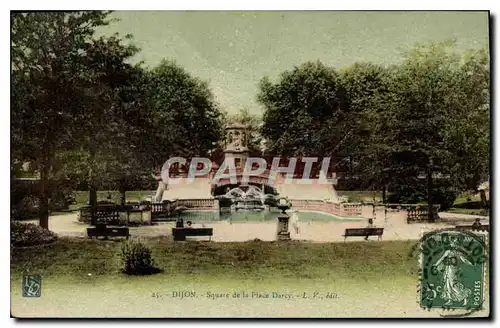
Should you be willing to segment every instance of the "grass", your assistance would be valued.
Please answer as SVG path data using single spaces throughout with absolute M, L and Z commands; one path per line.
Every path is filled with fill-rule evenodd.
M 350 203 L 351 202 L 372 202 L 373 200 L 373 196 L 374 192 L 372 191 L 343 191 L 337 190 L 337 194 L 340 196 L 347 196 Z M 376 191 L 375 194 L 375 200 L 378 202 L 382 201 L 382 192 Z
M 481 199 L 479 193 L 465 192 L 458 196 L 454 203 L 453 207 L 447 210 L 447 212 L 453 213 L 474 215 L 489 216 L 489 210 L 482 208 Z
M 467 208 L 456 208 L 454 207 L 449 209 L 445 212 L 461 214 L 475 215 L 484 216 L 488 216 L 489 214 L 489 210 L 487 209 Z
M 481 200 L 479 194 L 480 193 L 465 192 L 460 195 L 457 198 L 454 203 L 454 205 L 459 205 L 464 203 L 473 202 L 480 202 Z
M 214 243 L 200 242 L 174 243 L 168 237 L 142 240 L 151 249 L 156 265 L 168 279 L 181 276 L 198 276 L 234 279 L 262 279 L 266 277 L 310 279 L 335 279 L 342 277 L 367 280 L 375 276 L 384 277 L 417 276 L 417 254 L 412 254 L 412 247 L 417 243 L 408 241 L 383 241 L 338 243 L 268 242 L 257 241 L 242 243 Z M 11 250 L 11 273 L 18 276 L 24 272 L 35 272 L 44 276 L 83 276 L 89 274 L 104 276 L 113 276 L 120 275 L 121 264 L 120 257 L 122 241 L 101 241 L 71 238 L 62 238 L 52 245 L 44 247 L 20 249 L 15 248 Z

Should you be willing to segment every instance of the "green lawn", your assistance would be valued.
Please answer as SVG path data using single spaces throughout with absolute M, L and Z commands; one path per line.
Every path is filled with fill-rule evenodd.
M 457 198 L 454 203 L 454 205 L 457 205 L 469 202 L 479 202 L 481 201 L 480 197 L 478 193 L 466 192 L 465 192 L 460 195 Z M 470 198 L 470 201 L 467 199 Z
M 149 276 L 129 276 L 120 272 L 120 241 L 100 241 L 83 239 L 65 238 L 49 246 L 27 249 L 12 249 L 11 254 L 11 313 L 19 317 L 258 317 L 406 317 L 439 316 L 438 312 L 420 310 L 417 303 L 418 264 L 416 242 L 394 241 L 381 241 L 334 243 L 276 242 L 217 243 L 201 242 L 173 243 L 169 238 L 149 239 L 143 241 L 150 247 L 160 273 Z M 252 292 L 269 293 L 293 293 L 294 299 L 260 299 L 254 298 L 238 299 L 232 298 L 212 300 L 207 298 L 207 292 L 217 293 Z M 43 276 L 43 296 L 35 299 L 22 298 L 20 286 L 24 272 Z M 172 296 L 173 291 L 196 292 L 196 297 L 180 299 Z M 322 294 L 334 292 L 338 299 L 311 299 L 311 295 Z M 309 295 L 305 300 L 303 294 Z
M 462 214 L 474 215 L 487 216 L 489 215 L 489 211 L 488 209 L 460 208 L 451 208 L 446 211 L 446 212 Z
M 347 196 L 350 203 L 351 202 L 372 202 L 373 200 L 373 191 L 345 191 L 337 190 L 337 194 L 340 196 Z M 382 201 L 382 192 L 376 190 L 375 195 L 375 199 L 378 203 Z
M 325 279 L 343 277 L 354 279 L 369 279 L 375 276 L 386 277 L 417 276 L 417 255 L 412 253 L 412 247 L 417 243 L 401 241 L 380 241 L 339 243 L 267 242 L 225 243 L 192 242 L 184 243 L 174 243 L 168 238 L 157 238 L 142 241 L 150 247 L 158 268 L 163 271 L 157 275 L 174 276 L 199 275 L 214 277 L 225 277 L 231 279 L 258 279 L 269 276 L 287 278 Z M 104 241 L 70 238 L 63 238 L 52 245 L 43 247 L 11 250 L 11 274 L 19 275 L 25 272 L 36 272 L 44 276 L 82 276 L 88 273 L 107 276 L 123 275 L 120 271 L 120 259 L 121 241 Z
M 458 196 L 454 203 L 454 207 L 447 210 L 447 212 L 454 213 L 474 215 L 478 215 L 487 216 L 489 215 L 489 210 L 482 208 L 480 203 L 481 201 L 479 193 L 465 192 Z

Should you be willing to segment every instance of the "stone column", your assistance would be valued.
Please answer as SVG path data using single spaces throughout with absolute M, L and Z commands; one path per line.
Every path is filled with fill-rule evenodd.
M 278 225 L 277 240 L 290 240 L 289 223 L 289 216 L 283 213 L 278 216 Z

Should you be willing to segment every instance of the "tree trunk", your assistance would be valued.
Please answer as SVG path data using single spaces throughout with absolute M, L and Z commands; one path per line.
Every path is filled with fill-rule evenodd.
M 433 200 L 433 194 L 432 196 L 433 187 L 432 172 L 431 163 L 428 167 L 427 172 L 427 188 L 428 208 L 428 218 L 431 222 L 434 221 Z
M 89 203 L 91 207 L 91 224 L 94 225 L 96 224 L 97 201 L 97 189 L 93 183 L 91 182 L 90 181 L 89 190 Z
M 386 187 L 384 184 L 382 191 L 382 200 L 383 204 L 386 204 Z
M 121 180 L 119 185 L 120 199 L 120 203 L 122 206 L 125 205 L 126 201 L 126 192 L 125 183 L 122 181 Z
M 89 193 L 89 204 L 91 208 L 91 223 L 92 225 L 96 225 L 97 200 L 97 189 L 94 182 L 94 178 L 93 169 L 95 153 L 93 146 L 94 145 L 91 145 L 89 153 L 90 157 L 90 162 L 89 160 L 90 166 L 88 179 Z
M 487 208 L 488 207 L 486 195 L 485 190 L 480 190 L 479 194 L 480 192 L 481 205 L 483 208 Z
M 48 177 L 49 173 L 49 161 L 46 161 L 43 165 L 40 172 L 40 191 L 39 198 L 40 202 L 39 213 L 39 224 L 42 228 L 49 229 L 49 181 Z
M 376 217 L 376 209 L 375 204 L 376 200 L 375 195 L 375 191 L 373 191 L 372 208 L 372 216 L 374 220 Z

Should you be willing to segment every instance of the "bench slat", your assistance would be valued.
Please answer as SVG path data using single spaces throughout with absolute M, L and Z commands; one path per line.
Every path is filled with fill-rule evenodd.
M 172 233 L 175 237 L 175 235 L 184 236 L 213 236 L 213 228 L 172 228 Z
M 345 233 L 344 236 L 362 236 L 371 235 L 382 235 L 383 233 L 384 228 L 353 228 L 351 229 L 345 229 Z
M 347 228 L 349 229 L 345 229 L 344 238 L 345 236 L 344 241 L 348 238 L 346 237 L 352 237 L 356 236 L 360 237 L 377 236 L 378 236 L 379 241 L 380 240 L 383 234 L 384 228 Z
M 100 237 L 98 236 L 107 237 L 127 237 L 127 240 L 129 236 L 130 236 L 128 228 L 120 227 L 107 227 L 101 228 L 87 228 L 87 233 L 89 237 Z
M 489 225 L 474 226 L 470 225 L 458 225 L 460 226 L 455 226 L 455 229 L 458 230 L 464 230 L 489 231 Z

